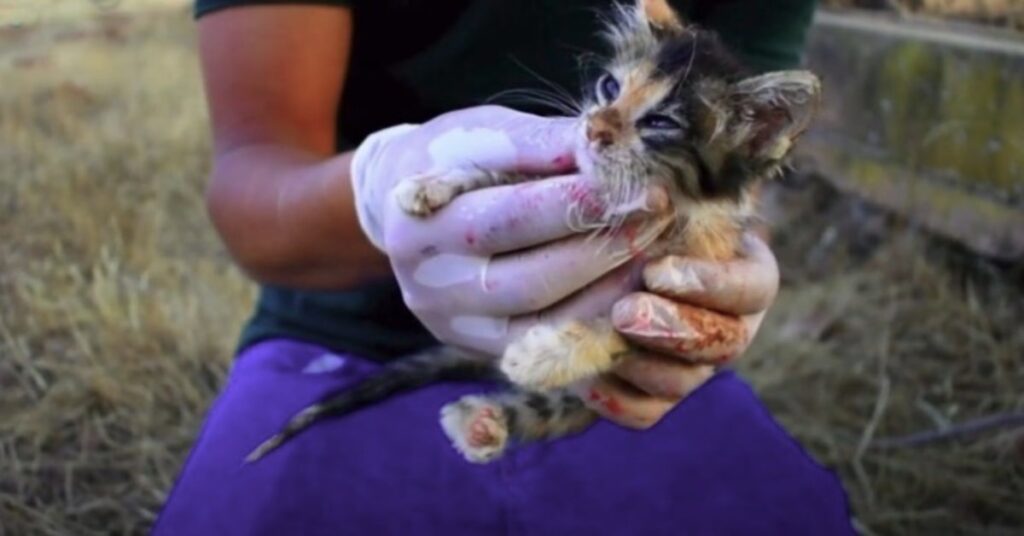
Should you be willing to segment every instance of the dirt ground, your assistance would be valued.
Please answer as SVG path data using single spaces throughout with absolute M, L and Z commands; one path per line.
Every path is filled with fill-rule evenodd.
M 0 380 L 0 535 L 139 534 L 149 527 L 228 368 L 235 333 L 249 310 L 254 288 L 234 269 L 213 235 L 203 212 L 202 194 L 209 142 L 190 22 L 184 10 L 131 19 L 115 17 L 49 24 L 41 30 L 0 29 Z M 1024 529 L 1024 440 L 1020 425 L 957 434 L 964 422 L 1024 413 L 1024 267 L 996 265 L 921 234 L 912 226 L 838 193 L 814 177 L 795 174 L 774 191 L 779 203 L 774 242 L 783 270 L 784 288 L 755 345 L 739 367 L 776 414 L 821 462 L 839 471 L 849 491 L 858 526 L 866 534 L 1020 534 Z M 935 434 L 920 443 L 894 439 L 923 431 Z

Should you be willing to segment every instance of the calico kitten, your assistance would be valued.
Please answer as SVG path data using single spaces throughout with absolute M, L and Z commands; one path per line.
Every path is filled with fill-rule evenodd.
M 605 187 L 608 207 L 630 202 L 631 196 L 659 180 L 671 195 L 674 209 L 670 227 L 647 252 L 649 256 L 671 253 L 723 261 L 737 255 L 741 234 L 753 215 L 756 184 L 777 172 L 796 138 L 806 129 L 820 98 L 819 80 L 807 71 L 789 71 L 749 76 L 714 33 L 684 24 L 665 0 L 638 0 L 634 6 L 619 6 L 606 33 L 615 53 L 596 82 L 582 114 L 578 158 Z M 508 347 L 500 361 L 500 371 L 488 360 L 448 346 L 399 360 L 374 377 L 303 410 L 280 433 L 258 447 L 246 460 L 256 460 L 322 416 L 347 414 L 393 394 L 437 381 L 500 378 L 511 381 L 512 388 L 496 395 L 468 396 L 441 409 L 441 424 L 455 446 L 469 461 L 482 463 L 498 458 L 509 443 L 556 438 L 586 428 L 596 417 L 567 387 L 573 383 L 608 371 L 631 350 L 606 318 L 555 325 L 538 325 Z M 403 182 L 395 191 L 401 208 L 412 214 L 427 217 L 464 191 L 527 180 L 534 177 L 480 172 L 462 172 L 440 176 L 421 176 Z

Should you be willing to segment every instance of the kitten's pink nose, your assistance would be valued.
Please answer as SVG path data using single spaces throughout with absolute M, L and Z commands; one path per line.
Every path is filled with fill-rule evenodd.
M 589 125 L 587 129 L 587 137 L 589 141 L 594 142 L 603 147 L 606 147 L 612 144 L 614 140 L 614 134 L 609 128 L 596 127 Z
M 601 147 L 606 147 L 613 144 L 618 133 L 621 130 L 622 124 L 619 114 L 615 109 L 607 108 L 591 116 L 588 122 L 586 132 L 587 138 L 590 142 L 595 143 Z

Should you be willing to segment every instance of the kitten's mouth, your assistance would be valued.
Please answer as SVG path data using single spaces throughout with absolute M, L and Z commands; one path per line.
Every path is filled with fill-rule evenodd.
M 609 167 L 613 166 L 614 160 L 613 153 L 614 149 L 610 147 L 603 147 L 590 141 L 581 133 L 576 144 L 575 159 L 580 173 L 598 177 L 602 171 L 607 171 Z
M 603 147 L 593 143 L 581 132 L 575 150 L 575 158 L 579 173 L 596 179 L 601 189 L 600 195 L 606 205 L 602 215 L 598 220 L 606 223 L 636 212 L 652 209 L 646 188 L 642 186 L 645 181 L 638 181 L 636 176 L 629 173 L 630 167 L 623 164 L 623 160 L 634 158 L 613 147 Z
M 609 179 L 613 177 L 621 178 L 622 174 L 618 172 L 628 168 L 628 163 L 636 157 L 625 150 L 612 146 L 603 146 L 594 143 L 581 136 L 575 150 L 575 160 L 580 173 L 600 179 Z

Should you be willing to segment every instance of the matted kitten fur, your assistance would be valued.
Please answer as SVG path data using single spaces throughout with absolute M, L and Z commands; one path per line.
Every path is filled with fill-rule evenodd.
M 675 211 L 658 230 L 665 230 L 646 252 L 650 257 L 669 253 L 726 261 L 738 254 L 740 237 L 754 215 L 754 198 L 758 183 L 778 172 L 797 137 L 807 128 L 821 98 L 818 78 L 808 71 L 786 71 L 750 76 L 714 33 L 684 23 L 665 0 L 638 0 L 634 6 L 617 6 L 605 34 L 614 52 L 588 93 L 581 116 L 578 162 L 588 162 L 588 171 L 601 182 L 607 207 L 629 203 L 655 180 L 668 190 Z M 631 352 L 607 317 L 555 325 L 538 325 L 510 345 L 496 366 L 492 361 L 453 347 L 442 347 L 395 361 L 381 372 L 350 389 L 332 395 L 300 412 L 276 435 L 255 449 L 246 460 L 255 461 L 321 417 L 347 414 L 392 395 L 438 381 L 500 378 L 510 386 L 498 394 L 465 397 L 442 408 L 440 422 L 455 447 L 471 462 L 484 463 L 499 458 L 510 444 L 556 438 L 585 429 L 597 417 L 567 387 L 605 372 Z M 402 182 L 394 192 L 403 211 L 426 218 L 462 193 L 478 188 L 536 179 L 525 175 L 462 171 L 456 174 L 419 176 Z

